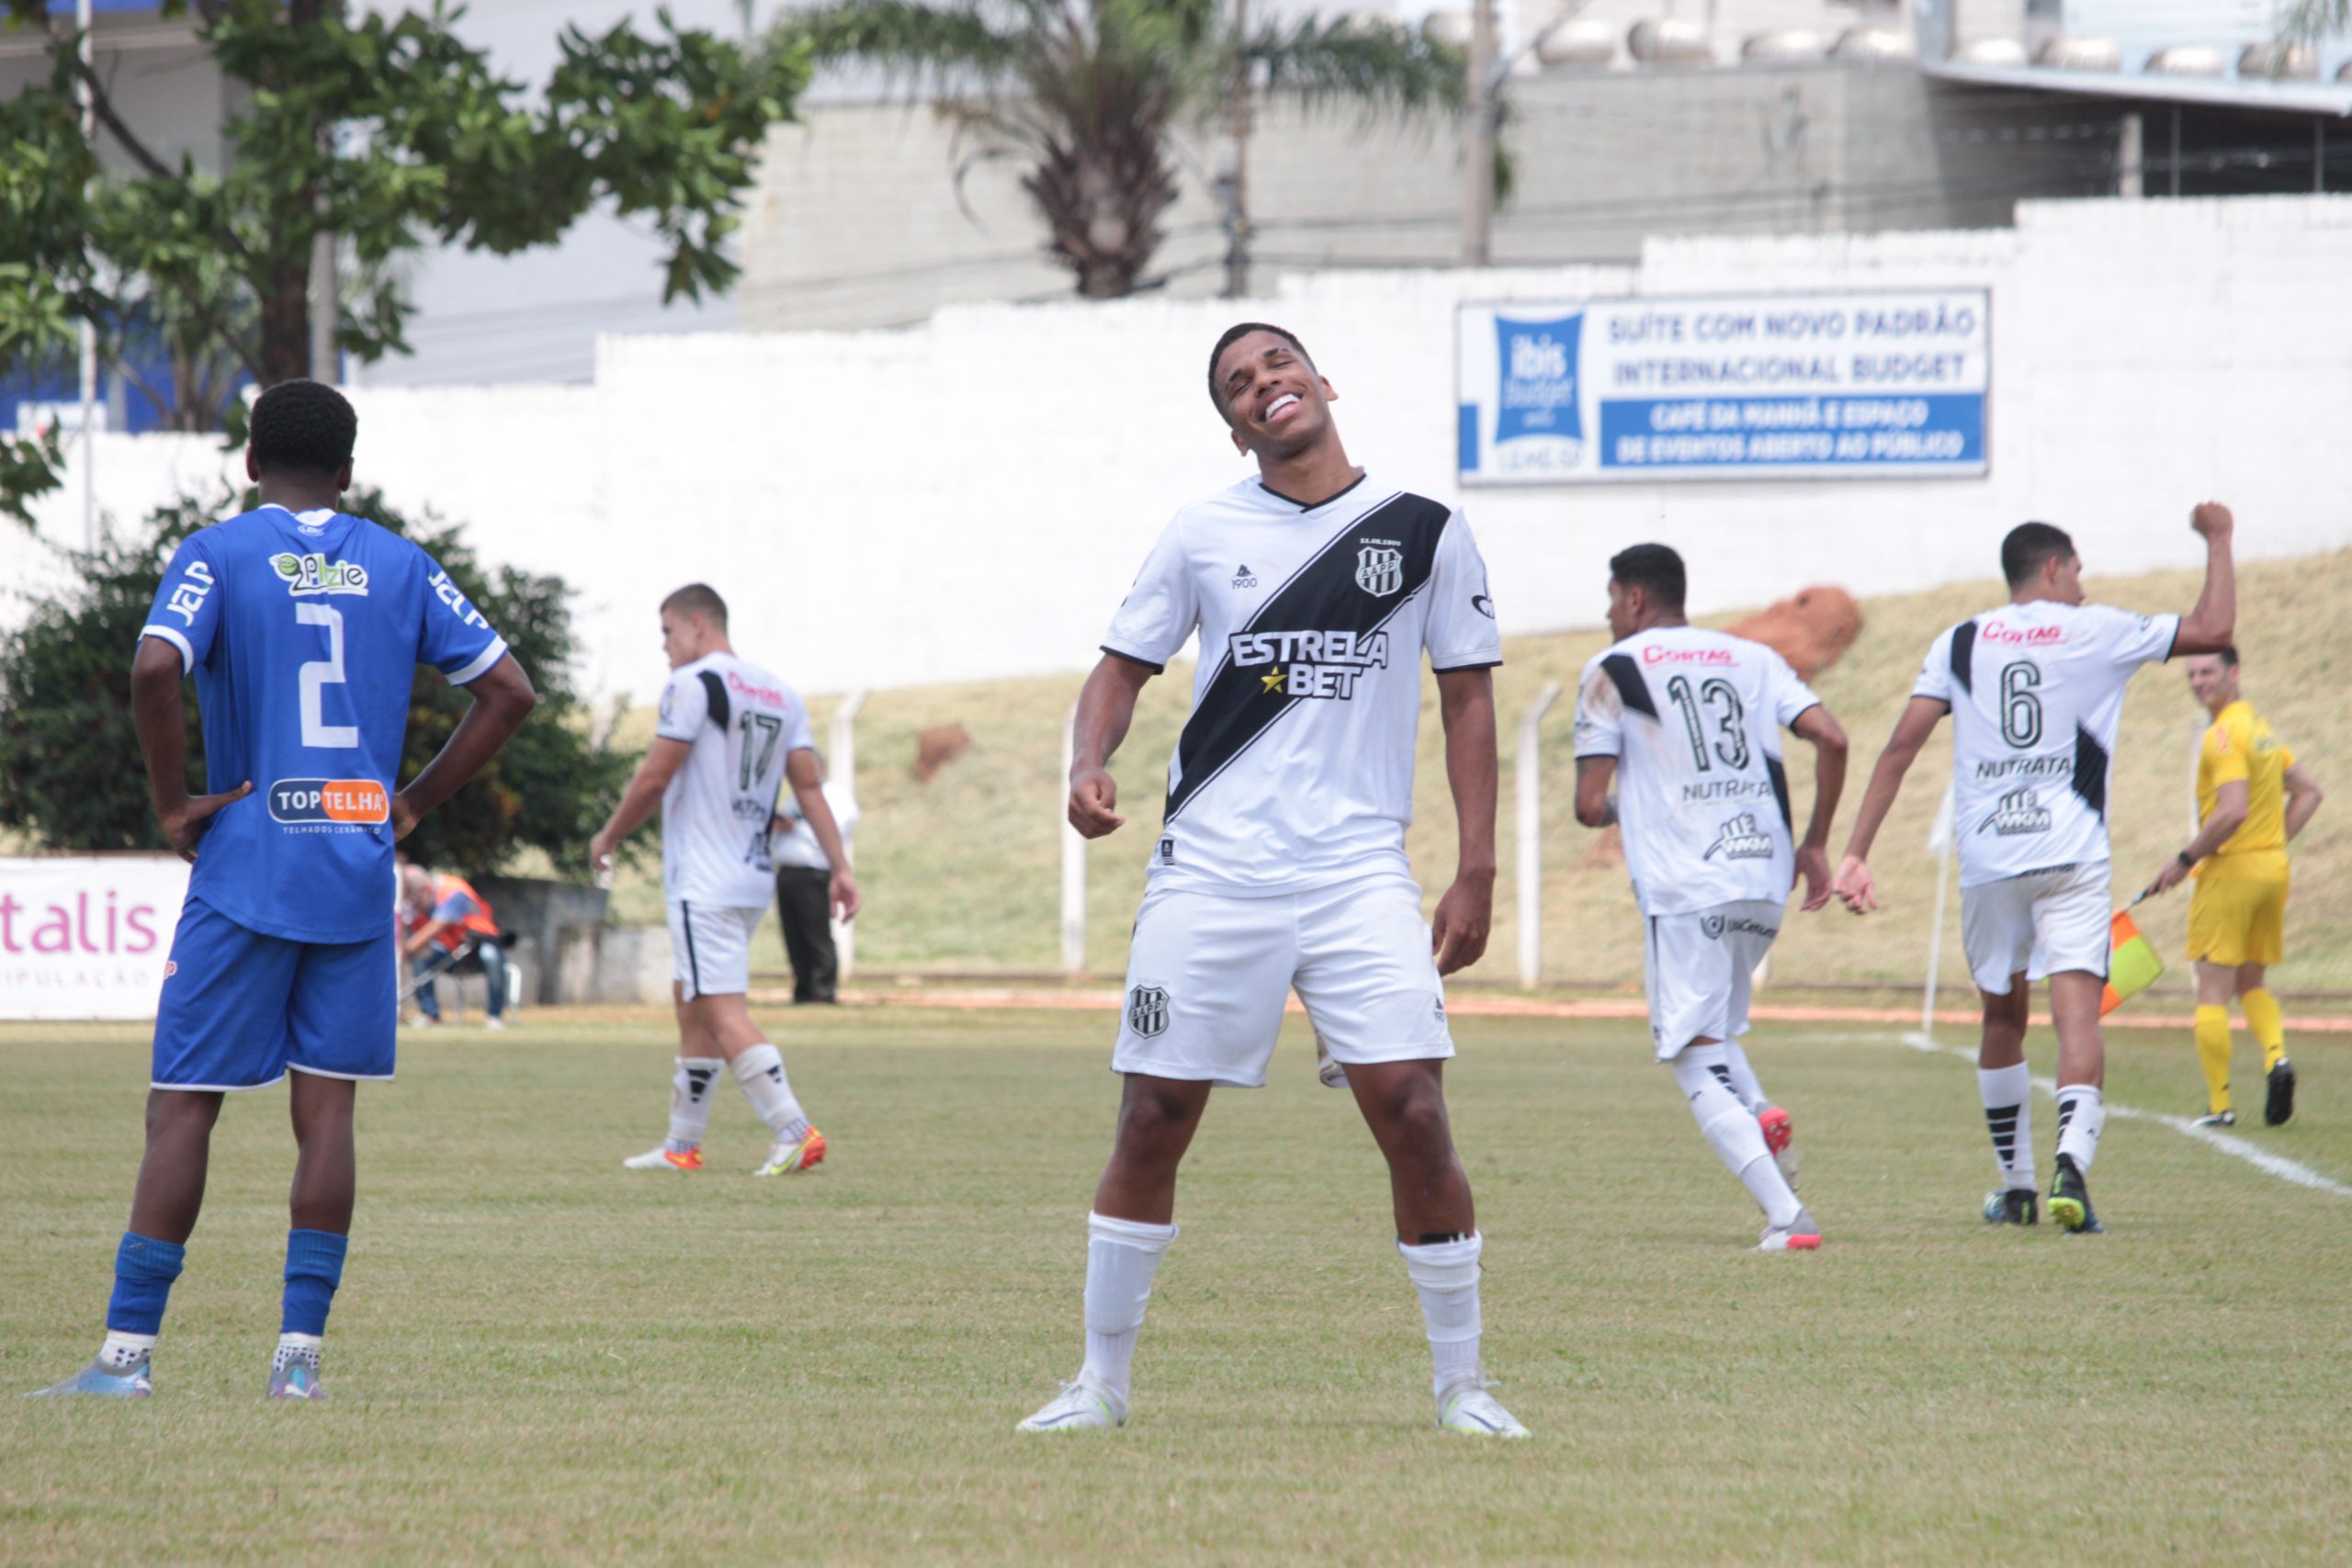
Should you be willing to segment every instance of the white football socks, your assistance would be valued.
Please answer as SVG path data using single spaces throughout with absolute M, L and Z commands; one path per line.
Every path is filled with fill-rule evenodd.
M 1759 1114 L 1772 1103 L 1765 1094 L 1739 1041 L 1732 1039 L 1722 1043 L 1721 1048 L 1724 1055 L 1734 1091 L 1752 1114 Z
M 2006 1190 L 2034 1190 L 2037 1184 L 2031 1134 L 2031 1086 L 2029 1066 L 2023 1061 L 2005 1067 L 1978 1070 L 1981 1098 L 1999 1173 Z
M 308 1361 L 314 1372 L 319 1368 L 322 1348 L 322 1336 L 289 1332 L 282 1334 L 274 1358 L 273 1371 L 282 1371 L 296 1360 Z
M 1756 1117 L 1741 1102 L 1734 1089 L 1723 1044 L 1686 1046 L 1671 1062 L 1678 1086 L 1684 1093 L 1701 1130 L 1723 1164 L 1747 1187 L 1772 1226 L 1792 1224 L 1803 1208 L 1768 1149 Z
M 2058 1155 L 2070 1158 L 2078 1172 L 2088 1174 L 2105 1121 L 2102 1090 L 2096 1087 L 2078 1084 L 2057 1089 L 2059 1121 Z
M 96 1359 L 98 1365 L 110 1372 L 123 1372 L 147 1359 L 157 1341 L 157 1336 L 109 1330 Z
M 721 1058 L 677 1057 L 667 1145 L 669 1152 L 682 1155 L 701 1146 L 711 1111 L 711 1089 L 724 1063 Z
M 1160 1257 L 1178 1234 L 1175 1224 L 1152 1224 L 1090 1213 L 1088 1264 L 1084 1298 L 1085 1357 L 1080 1378 L 1108 1392 L 1124 1404 L 1128 1393 L 1132 1358 Z
M 738 1055 L 731 1067 L 748 1100 L 782 1143 L 806 1137 L 810 1126 L 798 1101 L 793 1096 L 780 1053 L 772 1043 L 763 1042 Z
M 1465 1239 L 1421 1245 L 1397 1244 L 1420 1302 L 1433 1360 L 1433 1392 L 1441 1395 L 1452 1385 L 1480 1376 L 1481 1311 L 1478 1292 L 1482 1235 L 1475 1232 Z

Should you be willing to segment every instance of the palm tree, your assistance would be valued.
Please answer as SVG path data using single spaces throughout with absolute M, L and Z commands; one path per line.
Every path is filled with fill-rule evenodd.
M 856 62 L 877 67 L 907 88 L 929 85 L 957 128 L 956 180 L 979 162 L 1012 159 L 1028 165 L 1020 182 L 1046 224 L 1051 255 L 1073 273 L 1078 294 L 1091 299 L 1119 298 L 1150 283 L 1146 272 L 1165 236 L 1159 221 L 1178 197 L 1171 132 L 1182 119 L 1201 120 L 1235 99 L 1238 87 L 1295 93 L 1311 107 L 1352 110 L 1368 120 L 1459 107 L 1465 96 L 1462 56 L 1396 24 L 1351 18 L 1239 29 L 1221 0 L 837 0 L 820 8 L 786 16 L 773 36 L 778 48 L 807 48 L 812 63 Z
M 2352 0 L 2295 0 L 2285 13 L 2283 30 L 2289 38 L 2315 44 L 2352 25 Z

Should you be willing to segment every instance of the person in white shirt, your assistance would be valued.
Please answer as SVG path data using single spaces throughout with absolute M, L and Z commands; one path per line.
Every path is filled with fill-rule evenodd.
M 806 1170 L 823 1159 L 827 1145 L 792 1093 L 781 1055 L 748 1012 L 749 942 L 766 909 L 773 873 L 768 833 L 778 795 L 786 782 L 831 864 L 831 911 L 845 921 L 855 914 L 860 897 L 821 786 L 806 709 L 793 692 L 767 671 L 737 657 L 729 639 L 727 608 L 717 592 L 697 582 L 673 592 L 660 606 L 663 645 L 673 672 L 662 696 L 655 738 L 607 824 L 591 840 L 591 864 L 607 874 L 617 844 L 652 815 L 658 800 L 662 819 L 664 884 L 673 952 L 673 992 L 681 1038 L 668 1139 L 662 1146 L 622 1162 L 630 1169 L 699 1171 L 713 1082 L 726 1066 L 775 1135 L 774 1146 L 755 1174 L 771 1177 Z
M 835 1003 L 839 962 L 831 917 L 831 863 L 810 821 L 795 801 L 780 805 L 771 823 L 775 900 L 783 941 L 795 981 L 795 1003 Z M 831 811 L 843 849 L 850 850 L 860 815 L 855 800 L 832 780 L 823 752 L 814 753 L 823 796 Z
M 1821 1229 L 1793 1190 L 1795 1159 L 1790 1115 L 1766 1097 L 1744 1050 L 1752 974 L 1770 950 L 1797 876 L 1806 879 L 1805 910 L 1820 909 L 1830 898 L 1826 842 L 1846 773 L 1847 738 L 1835 718 L 1778 652 L 1758 642 L 1690 626 L 1685 617 L 1686 570 L 1679 554 L 1664 545 L 1641 544 L 1610 561 L 1608 624 L 1616 641 L 1584 667 L 1576 720 L 1577 818 L 1589 828 L 1621 824 L 1627 864 L 1645 922 L 1645 976 L 1656 1058 L 1670 1066 L 1710 1145 L 1765 1212 L 1761 1252 L 1818 1249 Z M 1780 735 L 1784 727 L 1815 748 L 1815 792 L 1806 836 L 1796 845 Z
M 1117 615 L 1078 704 L 1069 818 L 1090 840 L 1123 826 L 1108 761 L 1126 733 L 1139 690 L 1198 634 L 1193 709 L 1169 767 L 1165 811 L 1131 945 L 1123 1026 L 1112 1061 L 1124 1084 L 1114 1146 L 1091 1213 L 1081 1372 L 1020 1429 L 1054 1432 L 1125 1425 L 1132 1353 L 1159 1257 L 1172 1240 L 1176 1173 L 1216 1085 L 1262 1086 L 1288 992 L 1295 987 L 1389 1164 L 1397 1244 L 1423 1306 L 1442 1427 L 1515 1438 L 1526 1431 L 1487 1391 L 1480 1359 L 1479 1239 L 1469 1185 L 1450 1138 L 1441 1068 L 1452 1053 L 1441 976 L 1476 961 L 1487 942 L 1495 870 L 1496 743 L 1490 671 L 1502 656 L 1484 567 L 1461 513 L 1352 465 L 1329 414 L 1334 393 L 1291 332 L 1250 321 L 1224 333 L 1210 355 L 1207 389 L 1237 450 L 1255 459 L 1258 473 L 1178 513 L 1160 536 Z M 1435 670 L 1459 828 L 1458 874 L 1426 927 L 1406 856 L 1424 652 Z
M 2101 1232 L 2085 1182 L 2103 1125 L 2104 1047 L 2099 1014 L 2110 952 L 2109 782 L 2125 686 L 2143 664 L 2229 647 L 2234 625 L 2233 521 L 2228 508 L 2211 501 L 2194 508 L 2190 526 L 2207 541 L 2206 576 L 2200 595 L 2188 615 L 2144 615 L 2086 603 L 2081 559 L 2066 533 L 2046 523 L 2022 523 L 2007 536 L 2000 554 L 2010 601 L 1945 630 L 1932 642 L 1911 697 L 1873 771 L 1834 886 L 1842 902 L 1858 915 L 1878 907 L 1867 856 L 1912 761 L 1947 711 L 1954 720 L 1952 788 L 1961 876 L 1963 946 L 1984 1008 L 1978 1085 L 2003 1186 L 1986 1196 L 1983 1217 L 1994 1224 L 2038 1224 L 2029 1074 L 2023 1053 L 2032 983 L 2047 978 L 2057 1040 L 2059 1134 L 2048 1212 L 2069 1233 Z

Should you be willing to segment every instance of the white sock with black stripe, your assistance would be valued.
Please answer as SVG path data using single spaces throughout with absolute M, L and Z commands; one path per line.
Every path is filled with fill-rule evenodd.
M 771 1127 L 779 1142 L 791 1143 L 806 1136 L 810 1125 L 800 1105 L 792 1092 L 780 1053 L 772 1043 L 763 1042 L 741 1053 L 732 1062 L 732 1070 L 745 1096 L 760 1117 Z
M 2006 1190 L 2035 1190 L 2037 1183 L 2031 1133 L 2031 1086 L 2029 1066 L 2021 1062 L 2004 1067 L 1978 1070 L 1980 1094 L 2000 1177 Z
M 725 1062 L 718 1057 L 677 1057 L 673 1077 L 673 1094 L 666 1147 L 668 1152 L 683 1155 L 701 1146 L 711 1111 L 711 1089 Z

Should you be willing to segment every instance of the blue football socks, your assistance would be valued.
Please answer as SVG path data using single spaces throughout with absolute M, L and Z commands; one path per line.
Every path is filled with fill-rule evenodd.
M 334 1293 L 339 1284 L 347 1247 L 347 1235 L 314 1230 L 293 1229 L 288 1232 L 283 1302 L 282 1333 L 322 1336 Z
M 126 1232 L 119 1247 L 114 1286 L 107 1315 L 107 1326 L 110 1331 L 148 1336 L 158 1335 L 172 1285 L 182 1272 L 185 1258 L 184 1247 Z

